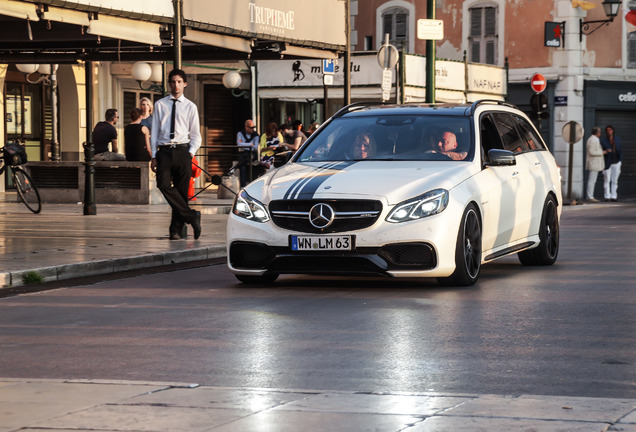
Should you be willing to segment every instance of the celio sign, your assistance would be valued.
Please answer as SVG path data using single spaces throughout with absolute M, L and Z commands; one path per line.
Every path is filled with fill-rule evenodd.
M 621 102 L 636 102 L 636 94 L 632 93 L 633 92 L 629 92 L 627 93 L 618 95 L 618 100 Z
M 273 28 L 288 30 L 294 30 L 295 23 L 294 22 L 294 11 L 285 11 L 264 7 L 258 6 L 253 3 L 249 3 L 250 23 L 261 25 Z

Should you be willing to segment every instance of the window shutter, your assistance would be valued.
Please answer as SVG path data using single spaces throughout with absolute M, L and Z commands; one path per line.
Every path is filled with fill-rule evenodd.
M 400 13 L 395 15 L 396 19 L 395 32 L 395 39 L 400 40 L 406 40 L 407 34 L 407 14 Z
M 496 9 L 492 7 L 487 7 L 489 8 L 485 8 L 485 24 L 484 29 L 485 27 L 484 36 L 492 36 L 496 35 Z
M 481 20 L 482 13 L 482 9 L 479 8 L 475 9 L 470 9 L 470 36 L 477 37 L 481 36 L 482 32 L 482 18 Z
M 490 40 L 486 42 L 486 56 L 485 63 L 490 64 L 495 64 L 495 42 L 496 41 Z
M 636 32 L 632 32 L 628 34 L 627 46 L 628 64 L 627 68 L 636 68 Z
M 480 62 L 480 42 L 478 41 L 472 41 L 471 44 L 471 62 L 478 63 Z
M 388 33 L 389 34 L 389 38 L 393 38 L 392 18 L 392 14 L 388 13 L 386 13 L 383 17 L 383 28 L 382 41 L 384 41 L 384 35 Z

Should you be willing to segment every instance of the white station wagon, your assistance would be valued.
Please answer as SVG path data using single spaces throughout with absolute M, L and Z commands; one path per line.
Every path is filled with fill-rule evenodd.
M 280 274 L 377 275 L 392 277 L 436 277 L 441 284 L 462 286 L 477 282 L 482 264 L 516 252 L 522 265 L 552 265 L 557 258 L 559 246 L 559 228 L 562 200 L 559 170 L 552 155 L 528 118 L 514 106 L 497 101 L 479 101 L 469 105 L 399 105 L 355 104 L 345 107 L 321 126 L 287 163 L 257 179 L 239 191 L 227 224 L 228 267 L 240 281 L 247 283 L 272 283 Z

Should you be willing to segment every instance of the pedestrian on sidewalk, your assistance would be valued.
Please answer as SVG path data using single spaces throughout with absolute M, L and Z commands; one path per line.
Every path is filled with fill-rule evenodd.
M 117 131 L 115 127 L 119 118 L 117 109 L 110 108 L 106 110 L 105 116 L 105 120 L 97 123 L 92 132 L 92 140 L 95 149 L 94 160 L 99 161 L 122 161 L 127 160 L 123 154 L 118 153 Z M 112 151 L 109 150 L 109 144 L 111 145 Z
M 618 178 L 619 178 L 621 172 L 622 156 L 622 144 L 620 138 L 615 135 L 615 130 L 613 126 L 607 125 L 605 128 L 606 135 L 601 140 L 601 145 L 605 153 L 605 168 L 603 172 L 604 176 L 604 197 L 605 201 L 617 201 Z
M 201 144 L 200 126 L 198 111 L 196 105 L 185 97 L 183 93 L 187 85 L 187 76 L 183 70 L 175 69 L 170 72 L 168 78 L 171 94 L 155 102 L 151 135 L 151 170 L 157 174 L 157 185 L 172 209 L 172 215 L 169 231 L 169 239 L 174 240 L 180 239 L 185 223 L 192 225 L 195 240 L 201 235 L 201 215 L 199 211 L 190 208 L 188 204 L 188 191 L 190 179 L 192 172 L 192 161 Z
M 240 186 L 243 187 L 254 179 L 251 178 L 252 161 L 258 160 L 258 153 L 260 138 L 260 136 L 256 130 L 255 124 L 252 119 L 245 120 L 244 129 L 237 133 L 236 142 L 238 149 L 238 163 L 240 178 Z
M 598 200 L 594 198 L 594 189 L 599 172 L 604 170 L 604 152 L 600 143 L 601 129 L 598 127 L 593 127 L 591 134 L 586 143 L 586 148 L 587 152 L 586 157 L 586 168 L 588 172 L 588 178 L 586 190 L 586 197 L 588 202 L 598 202 Z
M 126 160 L 129 161 L 149 161 L 151 158 L 150 154 L 151 150 L 150 145 L 150 132 L 148 128 L 141 124 L 142 118 L 142 111 L 138 108 L 132 108 L 130 115 L 131 122 L 124 128 L 124 144 Z

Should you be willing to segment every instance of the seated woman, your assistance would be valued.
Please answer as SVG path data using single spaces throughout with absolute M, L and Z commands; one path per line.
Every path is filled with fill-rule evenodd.
M 353 143 L 352 149 L 347 155 L 348 159 L 358 160 L 367 159 L 371 158 L 375 153 L 376 146 L 375 141 L 372 135 L 368 132 L 364 132 L 357 135 Z

